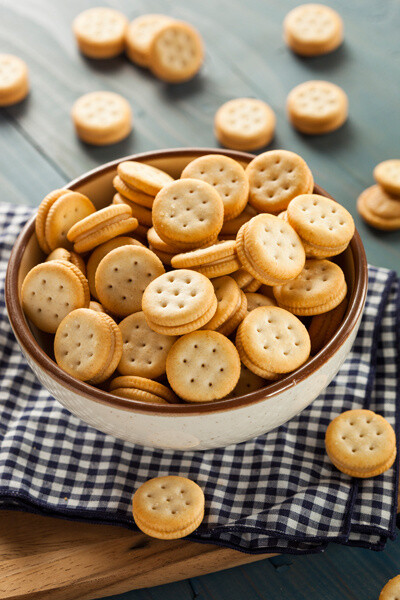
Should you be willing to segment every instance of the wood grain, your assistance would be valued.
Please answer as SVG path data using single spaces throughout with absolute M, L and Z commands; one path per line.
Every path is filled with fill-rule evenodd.
M 171 542 L 152 539 L 144 534 L 117 527 L 73 522 L 19 512 L 3 511 L 0 515 L 0 600 L 90 600 L 101 595 L 118 594 L 129 590 L 160 585 L 256 561 L 273 555 L 250 555 L 212 545 L 198 544 L 182 540 Z

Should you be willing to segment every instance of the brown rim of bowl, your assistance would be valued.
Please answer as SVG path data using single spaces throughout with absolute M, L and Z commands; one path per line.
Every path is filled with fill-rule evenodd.
M 91 400 L 117 408 L 158 415 L 173 416 L 187 416 L 231 410 L 259 402 L 279 394 L 305 379 L 334 355 L 351 333 L 363 311 L 367 290 L 368 272 L 365 251 L 357 229 L 350 244 L 353 255 L 355 274 L 355 280 L 349 303 L 349 309 L 343 322 L 333 337 L 321 351 L 304 365 L 277 382 L 248 394 L 229 399 L 225 399 L 207 403 L 158 405 L 120 398 L 72 377 L 60 368 L 44 351 L 37 343 L 27 324 L 19 301 L 18 288 L 18 269 L 28 242 L 34 232 L 35 215 L 26 224 L 15 243 L 8 264 L 5 285 L 5 300 L 10 321 L 17 339 L 23 348 L 48 376 L 75 393 Z M 217 153 L 246 161 L 252 160 L 255 155 L 243 152 L 212 148 L 178 148 L 167 150 L 155 151 L 137 154 L 121 158 L 94 169 L 82 176 L 75 179 L 65 186 L 70 189 L 88 182 L 99 174 L 115 168 L 122 160 L 134 160 L 143 161 L 173 156 L 198 155 Z M 314 192 L 332 198 L 329 194 L 315 184 Z

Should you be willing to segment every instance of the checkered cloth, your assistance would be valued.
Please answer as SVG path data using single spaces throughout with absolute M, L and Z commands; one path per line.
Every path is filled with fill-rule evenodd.
M 321 551 L 331 541 L 381 550 L 395 532 L 398 467 L 370 480 L 357 480 L 342 474 L 332 466 L 324 450 L 324 434 L 329 421 L 346 409 L 367 407 L 382 415 L 398 430 L 400 421 L 395 402 L 399 398 L 400 304 L 399 283 L 395 273 L 370 267 L 368 296 L 363 320 L 351 353 L 336 377 L 323 394 L 298 416 L 282 427 L 245 443 L 206 452 L 181 452 L 154 450 L 125 443 L 90 427 L 67 411 L 43 389 L 26 363 L 13 336 L 4 305 L 4 278 L 10 250 L 21 228 L 31 213 L 31 209 L 2 205 L 0 212 L 0 507 L 94 522 L 112 524 L 135 528 L 130 509 L 132 494 L 137 487 L 149 478 L 169 474 L 186 476 L 198 482 L 206 496 L 205 521 L 189 538 L 202 542 L 210 542 L 253 553 L 272 552 L 304 553 Z

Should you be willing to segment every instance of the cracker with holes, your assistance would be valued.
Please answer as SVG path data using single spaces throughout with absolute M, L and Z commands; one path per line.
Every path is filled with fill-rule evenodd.
M 344 473 L 353 477 L 364 478 L 373 477 L 381 474 L 392 466 L 396 457 L 396 437 L 393 428 L 385 418 L 369 410 L 361 409 L 356 409 L 344 412 L 334 419 L 329 425 L 326 432 L 325 443 L 327 453 L 334 466 Z
M 211 154 L 199 157 L 188 164 L 181 173 L 181 178 L 190 178 L 199 179 L 205 181 L 214 187 L 220 195 L 224 206 L 224 221 L 230 220 L 238 216 L 243 211 L 247 204 L 249 189 L 248 181 L 243 167 L 235 160 L 229 157 L 218 154 Z
M 260 293 L 254 292 L 256 293 L 246 292 L 247 306 L 247 311 L 248 313 L 257 308 L 261 306 L 276 306 L 276 301 L 273 299 Z
M 146 208 L 151 209 L 154 201 L 154 195 L 149 195 L 134 187 L 130 186 L 118 175 L 113 178 L 113 185 L 115 189 L 123 199 L 126 199 L 138 205 L 142 206 Z
M 25 62 L 18 57 L 8 54 L 0 54 L 0 107 L 10 106 L 21 101 L 27 96 L 29 91 L 28 70 Z
M 117 248 L 128 245 L 144 246 L 141 242 L 131 237 L 125 236 L 118 236 L 96 247 L 91 254 L 87 262 L 87 277 L 91 295 L 97 299 L 97 293 L 95 285 L 95 276 L 97 268 L 103 258 L 111 251 Z
M 348 305 L 348 301 L 346 297 L 338 306 L 327 313 L 313 316 L 308 329 L 311 341 L 311 354 L 314 355 L 318 353 L 331 339 L 343 321 Z
M 133 62 L 143 67 L 148 67 L 150 60 L 150 48 L 155 35 L 164 25 L 173 21 L 169 16 L 158 14 L 146 14 L 138 17 L 131 22 L 127 29 L 125 39 L 125 48 L 128 58 Z
M 376 181 L 383 189 L 386 192 L 394 196 L 400 196 L 400 159 L 391 159 L 379 163 L 374 169 L 373 174 Z
M 97 91 L 88 93 L 82 96 L 74 103 L 71 113 L 76 132 L 80 139 L 88 144 L 100 146 L 112 144 L 119 142 L 128 136 L 132 128 L 132 111 L 130 105 L 125 98 L 118 94 L 106 91 Z
M 268 382 L 264 379 L 251 371 L 242 363 L 241 366 L 241 370 L 239 379 L 234 389 L 231 393 L 229 397 L 236 397 L 248 394 L 253 392 L 266 386 Z
M 287 220 L 299 235 L 304 247 L 307 256 L 320 259 L 338 255 L 346 249 L 354 234 L 355 228 L 352 216 L 343 206 L 328 198 L 315 194 L 299 195 L 291 201 L 287 209 Z
M 146 194 L 154 196 L 165 186 L 172 182 L 173 178 L 168 174 L 160 169 L 147 164 L 135 161 L 123 161 L 118 166 L 118 176 L 129 186 L 139 190 Z
M 229 276 L 225 276 L 213 280 L 214 288 L 218 303 L 216 312 L 211 320 L 207 324 L 203 326 L 203 329 L 217 331 L 222 334 L 227 336 L 231 335 L 245 317 L 247 310 L 247 299 L 245 294 L 238 286 L 236 282 Z
M 235 387 L 240 375 L 240 361 L 238 352 L 232 342 L 226 336 L 214 331 L 196 331 L 179 338 L 172 347 L 167 358 L 166 370 L 169 383 L 171 387 L 177 395 L 188 401 L 201 403 L 221 399 L 230 393 Z
M 128 24 L 126 17 L 120 12 L 116 10 L 104 7 L 96 7 L 84 11 L 75 18 L 73 24 L 73 30 L 79 47 L 82 53 L 91 58 L 98 59 L 103 59 L 112 58 L 122 53 L 124 49 L 125 32 Z
M 334 50 L 339 47 L 343 40 L 343 23 L 339 14 L 334 10 L 327 6 L 319 4 L 305 4 L 296 7 L 287 14 L 284 21 L 284 38 L 289 47 L 296 53 L 302 56 L 316 56 L 326 54 Z
M 121 333 L 117 325 L 110 316 L 105 313 L 88 309 L 75 309 L 62 320 L 57 330 L 54 341 L 54 351 L 57 364 L 68 373 L 80 380 L 95 384 L 101 383 L 110 377 L 115 370 L 120 359 L 122 351 L 122 338 Z
M 127 205 L 123 204 L 117 206 L 111 205 L 92 214 L 73 225 L 67 235 L 67 239 L 74 244 L 74 251 L 78 253 L 85 253 L 105 242 L 116 237 L 132 231 L 136 229 L 138 225 L 137 219 L 132 216 L 131 210 Z
M 229 241 L 222 241 L 208 247 L 177 254 L 171 260 L 171 265 L 175 268 L 189 268 L 197 271 L 210 278 L 218 277 L 230 274 L 238 270 L 242 266 L 236 252 L 236 244 L 234 240 Z
M 239 258 L 244 268 L 256 279 L 260 282 L 269 285 L 276 285 L 295 278 L 300 274 L 305 262 L 305 252 L 299 236 L 289 224 L 270 214 L 260 214 L 244 225 L 239 231 L 236 240 L 236 247 Z
M 204 515 L 204 493 L 196 483 L 186 478 L 177 476 L 166 476 L 148 480 L 137 489 L 133 497 L 132 504 L 133 516 L 136 524 L 142 532 L 150 536 L 161 539 L 178 539 L 186 536 L 193 532 L 202 522 Z
M 118 376 L 110 382 L 110 390 L 112 394 L 128 399 L 159 404 L 177 403 L 178 399 L 170 389 L 164 385 L 151 379 L 145 377 L 130 375 Z
M 72 244 L 67 238 L 68 231 L 75 223 L 96 212 L 95 206 L 85 195 L 75 192 L 66 190 L 66 193 L 63 194 L 52 204 L 47 213 L 44 231 L 44 235 L 49 248 L 53 250 L 58 247 L 72 248 Z
M 67 314 L 75 309 L 88 307 L 90 299 L 89 289 L 87 281 L 83 274 L 76 266 L 69 262 L 56 260 L 39 264 L 29 271 L 22 284 L 21 295 L 22 304 L 25 314 L 40 330 L 50 333 L 54 333 L 62 320 Z
M 125 245 L 108 252 L 98 265 L 95 275 L 95 285 L 98 299 L 107 311 L 119 316 L 124 317 L 141 310 L 142 296 L 148 284 L 165 272 L 163 265 L 157 256 L 145 247 L 133 245 Z
M 390 195 L 379 185 L 373 185 L 362 192 L 357 200 L 357 210 L 364 221 L 374 228 L 385 231 L 392 231 L 400 229 L 400 200 L 396 197 Z
M 202 327 L 214 316 L 217 308 L 217 301 L 211 281 L 203 275 L 194 271 L 186 269 L 176 270 L 162 275 L 150 283 L 145 290 L 142 301 L 142 309 L 149 327 L 155 331 L 163 334 L 176 336 L 191 332 Z
M 306 162 L 297 154 L 286 150 L 273 150 L 259 155 L 250 162 L 246 169 L 249 180 L 249 203 L 260 212 L 268 212 L 277 213 L 285 209 L 293 198 L 301 194 L 312 193 L 314 185 L 313 176 Z
M 283 285 L 274 286 L 273 291 L 279 306 L 299 316 L 310 316 L 325 313 L 333 309 L 341 303 L 347 294 L 347 286 L 343 271 L 337 264 L 327 260 L 320 260 L 308 259 L 303 269 L 297 278 Z
M 239 98 L 228 101 L 218 109 L 214 119 L 214 129 L 215 135 L 219 142 L 224 146 L 232 149 L 248 151 L 259 149 L 268 145 L 274 136 L 276 121 L 275 113 L 268 104 L 260 100 L 251 98 Z
M 289 119 L 294 127 L 301 132 L 306 134 L 315 135 L 327 133 L 334 131 L 343 125 L 347 119 L 348 113 L 348 98 L 344 91 L 338 86 L 330 82 L 317 80 L 315 81 L 307 81 L 295 87 L 289 94 L 287 100 L 287 110 Z
M 389 580 L 386 584 L 381 591 L 379 596 L 379 600 L 398 600 L 400 597 L 400 575 L 397 576 Z
M 149 53 L 149 67 L 153 74 L 162 80 L 171 83 L 178 83 L 186 81 L 193 78 L 199 70 L 203 62 L 204 56 L 204 50 L 202 38 L 197 30 L 187 23 L 180 21 L 172 21 L 159 28 L 152 38 Z
M 236 345 L 242 362 L 255 374 L 266 379 L 273 380 L 300 367 L 308 359 L 310 352 L 310 340 L 309 335 L 305 327 L 297 317 L 282 308 L 270 306 L 263 306 L 255 309 L 248 314 L 239 326 L 236 337 Z
M 132 375 L 154 379 L 159 377 L 165 373 L 166 367 L 166 359 L 170 349 L 177 338 L 174 336 L 163 335 L 154 331 L 148 326 L 143 312 L 140 311 L 128 316 L 118 324 L 122 334 L 123 348 L 121 359 L 118 365 L 118 371 L 123 375 Z
M 189 250 L 206 245 L 217 238 L 223 223 L 223 203 L 221 197 L 214 187 L 203 181 L 188 178 L 177 180 L 162 188 L 155 198 L 152 214 L 154 227 L 157 233 L 167 244 Z

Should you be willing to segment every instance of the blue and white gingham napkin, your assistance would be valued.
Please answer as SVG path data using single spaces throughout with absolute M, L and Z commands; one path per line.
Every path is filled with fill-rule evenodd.
M 365 407 L 382 414 L 395 428 L 399 439 L 399 418 L 396 405 L 400 395 L 400 305 L 399 282 L 394 272 L 369 267 L 369 291 L 363 320 L 352 351 L 332 383 L 307 409 L 284 426 L 248 442 L 220 449 L 203 452 L 180 452 L 153 450 L 125 443 L 88 426 L 57 403 L 39 383 L 27 365 L 13 336 L 4 305 L 4 280 L 8 258 L 15 239 L 32 211 L 26 207 L 2 205 L 0 209 L 0 508 L 14 509 L 134 528 L 130 505 L 133 491 L 148 478 L 168 474 L 179 474 L 193 479 L 203 488 L 206 498 L 206 516 L 204 522 L 190 538 L 197 541 L 210 542 L 253 553 L 274 552 L 304 553 L 322 551 L 330 541 L 378 549 L 383 548 L 387 539 L 394 537 L 397 499 L 398 461 L 396 467 L 373 479 L 357 480 L 342 474 L 333 467 L 324 452 L 324 432 L 332 418 L 347 409 Z

